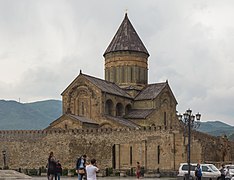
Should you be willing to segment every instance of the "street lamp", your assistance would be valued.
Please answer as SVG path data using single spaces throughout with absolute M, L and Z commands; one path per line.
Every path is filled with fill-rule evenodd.
M 6 150 L 4 150 L 2 151 L 3 157 L 3 169 L 7 168 L 6 167 Z
M 188 165 L 188 174 L 187 179 L 190 179 L 190 169 L 191 171 L 190 162 L 190 154 L 191 138 L 191 128 L 194 129 L 198 128 L 200 125 L 201 114 L 199 113 L 198 113 L 195 115 L 192 114 L 192 110 L 190 109 L 188 109 L 183 115 L 179 114 L 178 117 L 178 118 L 183 124 L 185 128 L 188 128 L 188 147 L 187 149 L 188 157 L 187 161 Z

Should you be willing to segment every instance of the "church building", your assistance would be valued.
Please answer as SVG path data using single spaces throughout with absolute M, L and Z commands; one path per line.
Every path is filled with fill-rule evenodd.
M 121 24 L 109 45 L 104 53 L 105 67 L 105 80 L 85 74 L 80 71 L 80 73 L 62 93 L 63 115 L 52 123 L 50 125 L 47 129 L 70 129 L 93 128 L 116 128 L 123 127 L 136 128 L 152 126 L 159 126 L 163 128 L 172 128 L 179 123 L 176 114 L 176 109 L 177 101 L 168 83 L 168 81 L 150 84 L 148 82 L 148 59 L 150 55 L 130 21 L 126 12 L 124 19 Z
M 137 163 L 140 162 L 142 168 L 144 168 L 144 177 L 153 177 L 160 172 L 161 175 L 166 174 L 170 176 L 172 172 L 177 173 L 180 163 L 187 162 L 190 153 L 192 163 L 203 162 L 219 165 L 224 162 L 229 163 L 233 162 L 234 158 L 234 143 L 229 141 L 224 137 L 215 137 L 207 134 L 192 130 L 190 139 L 183 123 L 178 119 L 176 111 L 177 101 L 169 85 L 168 81 L 148 84 L 148 63 L 149 53 L 131 23 L 126 13 L 121 24 L 109 45 L 104 52 L 105 70 L 105 80 L 85 74 L 81 70 L 78 76 L 74 79 L 62 93 L 62 106 L 63 112 L 62 116 L 52 122 L 46 129 L 40 130 L 14 130 L 10 131 L 0 130 L 0 150 L 6 152 L 7 156 L 7 165 L 13 169 L 30 169 L 41 168 L 46 165 L 49 152 L 53 151 L 56 156 L 62 163 L 64 169 L 74 170 L 76 158 L 85 153 L 88 158 L 93 158 L 97 159 L 101 174 L 105 175 L 108 169 L 113 173 L 127 172 L 132 176 Z M 3 159 L 0 159 L 0 164 L 3 164 Z

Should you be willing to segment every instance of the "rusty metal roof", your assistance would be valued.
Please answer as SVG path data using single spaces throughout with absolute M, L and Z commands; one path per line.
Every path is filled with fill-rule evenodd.
M 156 98 L 163 89 L 165 86 L 166 88 L 167 82 L 163 82 L 165 83 L 160 83 L 150 84 L 145 87 L 136 97 L 134 100 L 143 100 L 152 99 Z
M 125 118 L 130 119 L 146 119 L 148 115 L 149 116 L 155 109 L 132 109 L 126 116 L 125 114 Z
M 150 55 L 149 54 L 143 43 L 139 37 L 133 26 L 128 18 L 127 14 L 126 12 L 124 19 L 108 47 L 107 48 L 103 56 L 105 56 L 107 53 L 121 51 L 133 51 L 142 52 L 148 55 Z

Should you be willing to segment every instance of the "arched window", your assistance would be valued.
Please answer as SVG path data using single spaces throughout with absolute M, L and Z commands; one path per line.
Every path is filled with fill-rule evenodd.
M 132 108 L 130 104 L 128 104 L 125 108 L 125 115 L 126 115 L 130 112 L 131 108 Z
M 105 114 L 112 115 L 113 115 L 113 104 L 112 100 L 108 99 L 105 104 Z
M 117 103 L 116 108 L 116 116 L 123 116 L 124 110 L 123 105 L 121 103 Z

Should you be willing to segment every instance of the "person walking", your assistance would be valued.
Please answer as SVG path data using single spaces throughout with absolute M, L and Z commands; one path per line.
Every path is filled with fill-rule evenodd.
M 48 158 L 48 163 L 47 167 L 48 165 L 47 176 L 48 180 L 53 180 L 54 175 L 55 177 L 56 167 L 56 161 L 54 155 L 53 151 L 52 153 L 51 151 Z
M 77 159 L 76 167 L 76 171 L 78 175 L 78 180 L 82 180 L 84 175 L 85 175 L 86 171 L 85 172 L 86 162 L 86 157 L 88 156 L 85 155 L 83 155 Z
M 201 180 L 202 174 L 202 170 L 199 163 L 198 163 L 195 169 L 195 175 L 197 180 Z
M 141 169 L 140 164 L 141 163 L 137 162 L 136 171 L 136 176 L 138 180 L 140 177 Z
M 56 167 L 55 180 L 60 180 L 60 176 L 62 175 L 62 168 L 61 164 L 59 160 L 57 160 Z
M 229 166 L 228 165 L 225 171 L 225 180 L 231 180 L 231 175 L 229 170 Z
M 96 179 L 96 174 L 99 170 L 97 166 L 96 165 L 96 159 L 91 159 L 91 164 L 90 164 L 86 166 L 86 170 L 87 180 L 96 180 L 97 178 Z
M 225 165 L 223 163 L 220 169 L 219 168 L 221 175 L 221 180 L 225 180 Z

